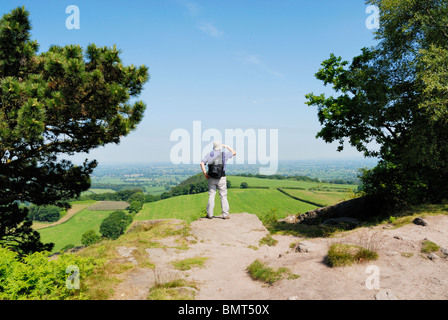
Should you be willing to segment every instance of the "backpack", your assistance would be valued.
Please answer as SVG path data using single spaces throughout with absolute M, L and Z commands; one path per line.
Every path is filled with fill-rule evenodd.
M 213 178 L 219 179 L 223 176 L 225 175 L 224 168 L 223 160 L 224 158 L 224 152 L 223 152 L 213 160 L 213 162 L 208 165 L 208 175 Z

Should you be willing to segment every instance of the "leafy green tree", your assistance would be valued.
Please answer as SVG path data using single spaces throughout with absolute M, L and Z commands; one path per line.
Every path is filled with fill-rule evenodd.
M 160 196 L 152 195 L 145 195 L 144 203 L 147 203 L 156 201 L 160 199 Z
M 160 199 L 166 199 L 172 197 L 172 194 L 168 192 L 164 192 L 160 195 Z
M 27 209 L 18 206 L 20 202 L 28 202 L 38 205 L 55 204 L 66 209 L 69 205 L 67 199 L 75 198 L 90 187 L 90 175 L 97 164 L 95 160 L 76 165 L 67 160 L 58 160 L 58 156 L 84 152 L 111 143 L 119 143 L 121 138 L 129 134 L 143 118 L 145 104 L 141 101 L 127 102 L 139 95 L 149 78 L 147 66 L 123 66 L 120 57 L 120 51 L 115 47 L 98 47 L 91 43 L 85 51 L 78 45 L 51 46 L 47 52 L 38 53 L 38 42 L 30 40 L 31 25 L 28 11 L 22 6 L 3 16 L 0 22 L 0 242 L 23 252 L 51 249 L 51 245 L 45 245 L 40 242 L 39 234 L 31 228 L 31 222 L 27 217 Z
M 116 211 L 111 213 L 108 217 L 104 219 L 100 226 L 100 232 L 103 237 L 109 238 L 114 240 L 121 236 L 132 221 L 132 217 L 130 215 L 126 215 L 123 211 Z
M 56 206 L 52 205 L 48 205 L 46 206 L 32 206 L 29 208 L 29 212 L 28 217 L 32 220 L 37 221 L 54 222 L 59 220 L 60 218 L 60 208 Z
M 142 190 L 140 189 L 123 189 L 125 190 L 121 190 L 116 193 L 117 199 L 121 201 L 128 201 L 128 199 L 132 196 L 137 193 L 142 193 Z
M 240 188 L 245 189 L 249 187 L 247 182 L 243 182 L 240 184 Z
M 425 201 L 439 201 L 448 194 L 448 187 L 446 183 L 448 176 L 448 92 L 447 88 L 448 80 L 448 1 L 444 0 L 370 0 L 365 3 L 378 6 L 380 10 L 380 29 L 374 34 L 379 44 L 371 48 L 363 48 L 360 55 L 352 59 L 351 63 L 333 54 L 322 63 L 322 67 L 315 76 L 326 85 L 331 85 L 337 96 L 316 95 L 312 93 L 307 95 L 308 105 L 318 107 L 318 118 L 323 127 L 316 136 L 327 142 L 339 142 L 338 150 L 343 151 L 345 141 L 368 157 L 377 157 L 381 160 L 376 168 L 364 171 L 361 177 L 365 194 L 378 196 L 398 202 L 415 203 Z
M 103 237 L 108 238 L 115 240 L 116 239 L 121 235 L 123 234 L 123 231 L 120 222 L 116 220 L 112 219 L 107 219 L 107 218 L 101 223 L 100 228 L 100 232 Z
M 143 192 L 135 192 L 137 193 L 133 193 L 127 200 L 127 202 L 132 203 L 130 202 L 137 201 L 143 203 L 144 203 L 145 199 L 145 196 Z
M 143 206 L 142 202 L 138 201 L 133 201 L 130 203 L 129 210 L 131 213 L 135 213 L 139 212 L 142 208 Z

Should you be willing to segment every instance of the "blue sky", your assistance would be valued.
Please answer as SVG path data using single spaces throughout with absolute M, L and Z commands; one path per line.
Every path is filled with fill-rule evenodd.
M 193 121 L 201 121 L 202 130 L 213 128 L 223 132 L 227 129 L 277 129 L 279 137 L 278 150 L 279 160 L 361 158 L 361 154 L 348 147 L 343 153 L 336 152 L 336 144 L 328 144 L 314 138 L 320 127 L 316 109 L 305 105 L 305 94 L 329 92 L 314 76 L 323 61 L 333 52 L 347 60 L 360 53 L 360 48 L 374 44 L 373 33 L 366 26 L 367 15 L 365 1 L 357 0 L 237 0 L 130 0 L 126 1 L 34 0 L 25 1 L 1 0 L 1 15 L 22 4 L 30 11 L 33 29 L 31 37 L 39 42 L 41 51 L 47 51 L 50 45 L 79 44 L 85 48 L 91 42 L 103 47 L 116 44 L 121 51 L 124 64 L 145 65 L 149 67 L 151 78 L 139 98 L 147 104 L 145 117 L 136 130 L 122 140 L 119 145 L 109 145 L 72 158 L 77 162 L 86 158 L 97 159 L 100 163 L 123 162 L 147 162 L 170 161 L 170 151 L 176 143 L 169 140 L 171 132 L 180 127 L 192 133 Z M 66 29 L 66 7 L 76 5 L 80 12 L 80 29 Z

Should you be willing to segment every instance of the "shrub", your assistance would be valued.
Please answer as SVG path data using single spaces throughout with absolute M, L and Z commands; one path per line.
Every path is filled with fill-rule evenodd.
M 81 241 L 82 245 L 87 246 L 97 243 L 100 239 L 100 236 L 96 234 L 96 233 L 93 229 L 86 231 L 82 236 Z
M 126 215 L 123 211 L 116 211 L 111 213 L 108 217 L 104 219 L 100 226 L 100 232 L 103 237 L 109 238 L 114 240 L 121 236 L 132 221 L 132 217 L 130 215 Z
M 197 212 L 191 214 L 189 218 L 189 221 L 195 221 L 206 216 L 207 216 L 207 211 L 205 208 Z
M 141 210 L 143 206 L 142 202 L 138 201 L 132 201 L 130 204 L 129 209 L 128 207 L 129 212 L 133 213 L 137 213 Z
M 240 184 L 240 188 L 244 189 L 249 187 L 248 184 L 249 183 L 243 182 Z
M 264 225 L 268 225 L 276 223 L 279 218 L 278 217 L 278 209 L 276 208 L 272 208 L 270 211 L 263 216 L 261 218 L 262 222 Z
M 144 203 L 145 201 L 145 194 L 142 192 L 137 192 L 133 194 L 126 200 L 128 203 L 132 203 L 133 201 L 137 201 L 141 203 Z
M 11 300 L 25 299 L 30 300 L 56 300 L 79 299 L 89 299 L 84 281 L 101 262 L 92 258 L 79 257 L 71 254 L 60 254 L 57 259 L 51 260 L 48 259 L 48 252 L 38 252 L 24 256 L 22 260 L 17 253 L 5 248 L 0 247 L 0 300 L 4 299 Z M 69 289 L 67 286 L 67 280 L 70 274 L 66 273 L 68 266 L 76 266 L 79 270 L 79 289 Z

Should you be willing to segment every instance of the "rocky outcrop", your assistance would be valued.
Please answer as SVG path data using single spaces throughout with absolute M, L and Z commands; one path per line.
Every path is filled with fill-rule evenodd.
M 305 213 L 293 216 L 289 216 L 281 220 L 282 221 L 288 223 L 299 223 L 308 224 L 321 223 L 328 220 L 340 218 L 342 217 L 356 219 L 364 219 L 373 216 L 378 215 L 383 203 L 377 199 L 369 197 L 361 197 L 341 202 L 337 204 L 312 210 Z
M 428 222 L 424 219 L 420 217 L 418 217 L 414 219 L 413 222 L 414 224 L 424 226 L 428 226 Z

